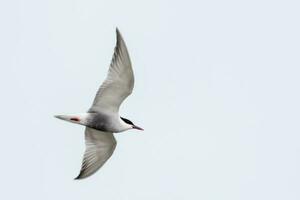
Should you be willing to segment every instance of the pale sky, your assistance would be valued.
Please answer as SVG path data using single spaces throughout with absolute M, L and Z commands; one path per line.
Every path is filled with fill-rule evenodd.
M 0 51 L 1 55 L 0 64 L 1 113 L 0 117 L 1 125 L 0 155 L 1 159 L 0 199 L 13 200 L 17 199 L 46 200 L 61 199 L 84 200 L 181 200 L 185 199 L 222 200 L 300 200 L 300 194 L 300 118 L 299 93 L 300 55 L 299 1 L 282 1 L 261 0 L 247 1 L 222 0 L 204 1 L 171 1 L 153 0 L 149 1 L 131 0 L 116 1 L 82 0 L 13 0 L 0 2 Z M 111 159 L 92 177 L 79 181 L 72 180 L 78 175 L 84 150 L 84 127 L 64 122 L 52 116 L 56 114 L 84 112 L 90 107 L 97 89 L 105 77 L 113 53 L 116 26 L 120 30 L 127 44 L 133 65 L 136 82 L 134 92 L 124 103 L 120 114 L 144 128 L 145 132 L 129 131 L 115 135 L 118 145 Z

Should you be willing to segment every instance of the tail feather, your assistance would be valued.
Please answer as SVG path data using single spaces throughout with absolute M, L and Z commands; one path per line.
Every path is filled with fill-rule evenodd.
M 88 114 L 89 113 L 85 113 L 81 114 L 76 114 L 60 115 L 55 115 L 54 117 L 58 118 L 59 119 L 73 123 L 79 124 L 86 125 Z

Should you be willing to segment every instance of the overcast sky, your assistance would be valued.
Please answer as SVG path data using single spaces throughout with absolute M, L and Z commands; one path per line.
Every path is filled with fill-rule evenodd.
M 187 199 L 220 200 L 300 200 L 300 122 L 299 92 L 300 54 L 299 2 L 290 0 L 282 1 L 261 0 L 243 1 L 228 0 L 198 1 L 127 0 L 119 1 L 79 0 L 13 0 L 0 2 L 0 49 L 1 129 L 0 152 L 1 162 L 0 199 L 14 199 L 51 200 L 55 199 L 90 200 L 180 200 Z M 116 135 L 118 145 L 111 159 L 92 177 L 79 181 L 72 180 L 78 175 L 84 150 L 84 127 L 54 119 L 55 114 L 84 112 L 90 107 L 97 89 L 105 77 L 113 53 L 116 26 L 120 29 L 128 47 L 136 77 L 134 93 L 123 103 L 121 114 L 143 128 L 145 132 L 129 131 Z

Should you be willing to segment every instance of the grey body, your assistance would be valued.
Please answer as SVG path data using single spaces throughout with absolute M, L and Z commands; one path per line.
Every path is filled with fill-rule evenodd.
M 85 126 L 101 131 L 108 132 L 112 132 L 116 133 L 121 132 L 123 125 L 120 117 L 115 115 L 111 115 L 99 112 L 89 112 L 89 117 Z
M 94 129 L 106 132 L 115 132 L 115 130 L 113 130 L 113 118 L 108 115 L 101 113 L 90 113 L 91 115 L 88 121 L 87 122 L 86 126 Z
M 121 104 L 132 92 L 134 85 L 134 76 L 128 51 L 124 41 L 118 29 L 116 30 L 117 36 L 117 42 L 107 76 L 105 80 L 100 87 L 93 102 L 92 106 L 87 113 L 68 115 L 57 115 L 56 117 L 63 120 L 74 123 L 86 126 L 85 135 L 86 151 L 85 151 L 80 173 L 75 179 L 80 179 L 88 177 L 95 173 L 111 156 L 116 146 L 116 141 L 112 133 L 117 133 L 131 129 L 136 129 L 143 130 L 143 129 L 135 125 L 128 119 L 120 118 L 119 113 L 119 108 Z

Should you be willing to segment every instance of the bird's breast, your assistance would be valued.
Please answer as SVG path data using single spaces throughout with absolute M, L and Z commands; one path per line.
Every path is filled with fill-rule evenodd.
M 116 116 L 99 113 L 95 114 L 94 115 L 91 119 L 89 124 L 88 125 L 88 126 L 97 130 L 108 132 L 120 132 L 119 121 Z

